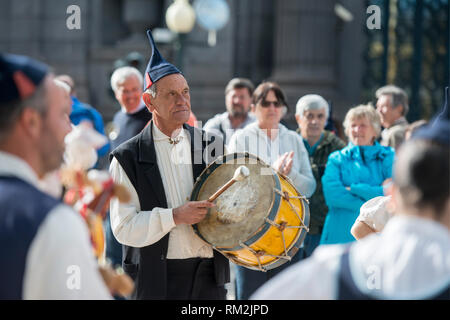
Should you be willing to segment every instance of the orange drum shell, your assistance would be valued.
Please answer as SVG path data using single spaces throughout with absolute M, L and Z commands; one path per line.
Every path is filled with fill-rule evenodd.
M 286 259 L 275 257 L 285 255 L 285 246 L 284 248 L 281 232 L 277 227 L 266 222 L 265 224 L 269 226 L 268 230 L 257 240 L 248 246 L 254 251 L 262 253 L 264 252 L 270 255 L 260 255 L 258 264 L 258 258 L 248 248 L 243 248 L 239 250 L 229 251 L 223 250 L 223 253 L 235 263 L 246 267 L 259 269 L 259 265 L 263 266 L 267 269 L 271 269 L 270 265 L 279 262 L 276 267 L 288 261 Z M 309 221 L 309 209 L 304 199 L 291 198 L 288 200 L 282 198 L 274 221 L 278 225 L 284 222 L 289 226 L 300 226 L 303 224 L 291 207 L 288 202 L 289 201 L 294 208 L 296 208 L 300 216 L 305 222 Z M 285 228 L 283 231 L 285 242 L 286 250 L 291 258 L 298 250 L 298 242 L 302 243 L 306 233 L 305 228 Z M 286 192 L 291 196 L 295 197 L 300 196 L 290 182 L 279 174 L 282 192 Z M 307 219 L 304 218 L 307 214 Z M 254 233 L 257 233 L 261 228 Z M 302 239 L 299 238 L 302 234 Z M 297 247 L 293 246 L 297 244 Z

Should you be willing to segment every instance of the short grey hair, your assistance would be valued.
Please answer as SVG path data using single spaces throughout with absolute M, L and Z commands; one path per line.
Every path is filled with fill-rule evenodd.
M 53 80 L 55 84 L 59 87 L 63 89 L 70 95 L 71 91 L 71 87 L 67 83 L 60 80 L 56 78 Z
M 300 115 L 301 119 L 303 116 L 305 111 L 314 110 L 325 109 L 326 116 L 327 120 L 329 116 L 329 105 L 327 101 L 321 96 L 316 94 L 309 94 L 304 96 L 299 99 L 296 105 L 296 115 Z
M 150 87 L 145 90 L 144 93 L 150 94 L 153 98 L 155 98 L 157 94 L 157 84 L 155 83 L 153 83 Z
M 125 81 L 127 79 L 132 76 L 135 76 L 139 81 L 141 86 L 143 86 L 143 77 L 140 71 L 133 67 L 129 66 L 124 66 L 126 67 L 121 67 L 115 70 L 112 75 L 110 81 L 111 88 L 112 88 L 114 92 L 116 92 L 119 85 Z
M 395 108 L 399 105 L 403 106 L 403 111 L 401 115 L 406 116 L 409 110 L 408 99 L 406 92 L 402 89 L 394 85 L 387 85 L 378 89 L 375 94 L 377 99 L 384 95 L 389 95 L 391 98 L 391 103 L 393 108 Z
M 346 135 L 349 136 L 348 130 L 351 128 L 351 123 L 354 119 L 363 118 L 367 118 L 374 129 L 376 134 L 376 138 L 380 137 L 381 131 L 381 120 L 379 115 L 375 108 L 370 104 L 365 105 L 359 105 L 350 109 L 347 113 L 344 120 L 343 124 L 345 131 Z

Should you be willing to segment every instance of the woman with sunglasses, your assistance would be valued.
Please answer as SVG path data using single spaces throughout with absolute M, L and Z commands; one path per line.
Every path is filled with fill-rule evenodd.
M 248 152 L 257 156 L 266 163 L 282 174 L 289 177 L 297 190 L 304 196 L 309 198 L 315 192 L 316 184 L 311 168 L 307 152 L 300 136 L 280 123 L 287 110 L 287 106 L 285 96 L 279 85 L 274 82 L 264 82 L 255 89 L 252 98 L 251 110 L 256 118 L 255 122 L 235 132 L 227 147 L 228 152 Z M 236 266 L 236 296 L 237 300 L 247 299 L 261 285 L 278 273 L 299 260 L 301 254 L 296 254 L 292 260 L 275 269 L 265 272 L 255 271 L 242 267 Z

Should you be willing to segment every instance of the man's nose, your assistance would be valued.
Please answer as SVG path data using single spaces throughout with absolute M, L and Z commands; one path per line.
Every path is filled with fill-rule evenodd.
M 176 99 L 176 103 L 179 104 L 184 104 L 189 100 L 181 94 L 178 94 Z

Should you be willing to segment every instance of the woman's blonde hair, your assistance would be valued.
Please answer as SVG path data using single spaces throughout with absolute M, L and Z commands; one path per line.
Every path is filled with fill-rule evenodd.
M 350 109 L 347 113 L 343 124 L 345 131 L 345 135 L 349 136 L 348 130 L 350 129 L 351 123 L 354 119 L 363 118 L 367 118 L 374 129 L 376 134 L 376 138 L 380 137 L 381 131 L 381 122 L 379 114 L 376 110 L 370 103 L 366 105 L 359 105 Z

